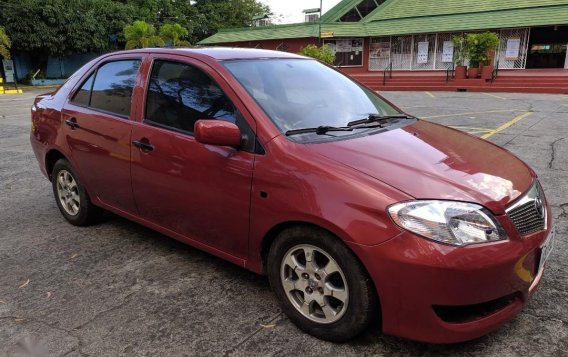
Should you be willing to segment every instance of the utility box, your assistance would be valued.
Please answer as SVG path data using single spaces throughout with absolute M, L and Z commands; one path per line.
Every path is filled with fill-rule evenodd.
M 15 73 L 13 60 L 2 60 L 3 69 L 4 73 L 4 79 L 5 83 L 15 83 Z

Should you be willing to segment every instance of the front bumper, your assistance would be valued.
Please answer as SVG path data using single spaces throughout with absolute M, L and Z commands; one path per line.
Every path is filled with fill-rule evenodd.
M 460 248 L 435 243 L 405 231 L 395 238 L 374 247 L 355 245 L 350 245 L 366 267 L 374 282 L 380 298 L 384 333 L 430 343 L 456 343 L 477 338 L 497 328 L 520 312 L 538 285 L 542 272 L 537 271 L 540 258 L 540 248 L 551 230 L 550 221 L 546 230 L 524 237 L 515 236 L 503 241 L 465 246 Z M 501 221 L 507 232 L 515 232 L 508 218 L 502 217 Z

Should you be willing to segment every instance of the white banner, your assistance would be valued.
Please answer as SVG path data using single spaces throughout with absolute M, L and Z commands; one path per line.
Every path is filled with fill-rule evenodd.
M 423 64 L 428 63 L 429 47 L 429 42 L 425 41 L 423 42 L 418 42 L 417 59 L 417 63 L 419 64 Z
M 520 39 L 508 39 L 507 42 L 506 52 L 505 55 L 506 59 L 510 60 L 514 60 L 518 59 L 520 50 Z
M 454 48 L 454 46 L 453 41 L 444 41 L 443 43 L 442 62 L 444 63 L 453 62 Z

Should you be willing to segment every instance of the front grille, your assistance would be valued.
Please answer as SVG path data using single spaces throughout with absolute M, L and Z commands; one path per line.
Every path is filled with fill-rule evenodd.
M 544 195 L 539 184 L 535 183 L 527 193 L 513 205 L 506 210 L 507 214 L 512 221 L 519 234 L 523 236 L 545 229 L 546 225 L 546 209 Z

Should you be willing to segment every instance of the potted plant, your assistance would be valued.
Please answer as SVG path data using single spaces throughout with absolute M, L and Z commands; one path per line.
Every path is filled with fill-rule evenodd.
M 466 79 L 467 66 L 464 65 L 465 58 L 467 50 L 466 45 L 466 41 L 464 37 L 460 35 L 454 35 L 452 39 L 454 46 L 454 53 L 455 75 L 455 79 Z
M 488 67 L 482 72 L 482 78 L 487 79 L 491 78 L 493 67 L 490 63 L 490 57 L 489 52 L 495 50 L 499 42 L 498 36 L 494 33 L 490 32 L 483 32 L 483 33 L 467 34 L 466 38 L 468 57 L 470 61 L 470 68 L 468 72 L 469 78 L 477 78 L 479 75 L 479 68 L 481 64 Z
M 481 78 L 486 80 L 491 79 L 494 68 L 493 64 L 496 50 L 499 44 L 499 39 L 498 35 L 492 32 L 487 32 L 480 34 L 480 42 L 484 43 L 486 48 L 485 53 L 485 57 L 481 63 Z

